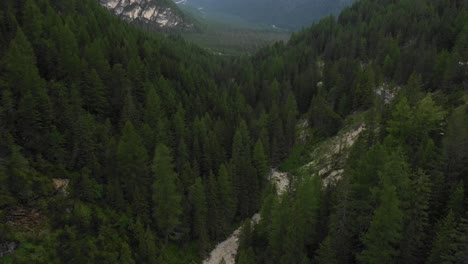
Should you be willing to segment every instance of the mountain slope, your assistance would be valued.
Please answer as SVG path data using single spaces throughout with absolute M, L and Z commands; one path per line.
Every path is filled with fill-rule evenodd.
M 100 4 L 110 10 L 115 14 L 130 22 L 138 23 L 147 26 L 145 27 L 151 26 L 156 29 L 162 29 L 166 30 L 170 29 L 187 30 L 193 28 L 193 24 L 187 16 L 186 17 L 171 0 L 99 0 Z
M 468 62 L 468 2 L 439 0 L 363 0 L 344 10 L 338 18 L 327 18 L 294 35 L 288 43 L 279 43 L 263 49 L 251 57 L 225 58 L 213 55 L 179 37 L 141 31 L 105 10 L 94 0 L 2 0 L 0 6 L 0 184 L 0 263 L 200 263 L 212 248 L 231 234 L 241 223 L 260 211 L 262 217 L 254 230 L 248 223 L 239 235 L 238 263 L 462 263 L 466 262 L 468 170 Z M 270 168 L 277 168 L 292 174 L 288 189 L 280 198 L 268 180 Z
M 252 60 L 252 67 L 261 74 L 251 86 L 267 85 L 263 80 L 276 79 L 270 87 L 274 90 L 277 85 L 294 91 L 300 112 L 307 112 L 297 128 L 297 144 L 279 168 L 295 175 L 294 191 L 279 199 L 273 192 L 264 200 L 261 221 L 254 229 L 240 235 L 243 241 L 239 246 L 238 261 L 245 263 L 464 263 L 468 258 L 466 252 L 467 190 L 468 138 L 461 134 L 468 134 L 468 68 L 464 65 L 468 58 L 468 1 L 409 1 L 363 0 L 346 9 L 336 18 L 326 18 L 311 27 L 293 35 L 286 45 L 278 44 L 260 51 Z M 353 128 L 344 134 L 344 142 L 333 137 L 344 125 Z M 357 123 L 346 124 L 350 115 L 361 116 Z M 343 151 L 342 147 L 356 141 L 351 148 Z
M 269 165 L 268 154 L 263 150 L 258 131 L 265 125 L 257 121 L 259 116 L 247 102 L 232 77 L 229 62 L 177 37 L 144 32 L 112 15 L 94 0 L 64 1 L 42 0 L 0 1 L 0 168 L 0 263 L 189 263 L 201 261 L 210 246 L 231 232 L 237 221 L 256 212 Z M 229 205 L 220 209 L 217 199 Z M 251 154 L 256 147 L 255 162 Z

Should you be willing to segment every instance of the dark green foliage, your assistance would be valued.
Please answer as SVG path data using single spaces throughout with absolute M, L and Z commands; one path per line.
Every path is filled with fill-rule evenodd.
M 385 183 L 380 198 L 380 204 L 375 211 L 368 231 L 363 238 L 364 249 L 357 257 L 359 263 L 394 263 L 399 253 L 397 249 L 397 245 L 402 237 L 403 214 L 400 208 L 399 209 L 400 204 L 395 187 L 390 183 Z
M 153 206 L 152 215 L 157 227 L 163 234 L 167 243 L 169 237 L 175 230 L 180 223 L 180 219 L 182 211 L 181 202 L 181 197 L 176 187 L 177 180 L 177 175 L 174 170 L 174 166 L 172 162 L 172 155 L 168 147 L 162 144 L 157 146 L 151 170 L 153 175 L 152 196 Z
M 211 243 L 208 231 L 209 213 L 214 217 L 211 239 L 220 240 L 231 231 L 235 220 L 245 217 L 256 210 L 269 166 L 269 158 L 260 147 L 254 163 L 251 152 L 259 138 L 254 129 L 258 116 L 246 102 L 241 91 L 231 92 L 225 86 L 229 82 L 223 65 L 234 64 L 175 38 L 141 32 L 110 14 L 92 0 L 63 2 L 48 0 L 8 1 L 1 2 L 0 27 L 2 35 L 0 50 L 0 216 L 18 206 L 34 207 L 50 217 L 52 241 L 58 236 L 63 249 L 78 248 L 66 252 L 47 246 L 51 262 L 87 263 L 91 262 L 114 263 L 156 262 L 177 263 L 184 254 L 174 256 L 163 248 L 179 249 L 197 259 L 197 253 L 205 256 Z M 236 124 L 244 119 L 239 157 L 230 156 Z M 53 191 L 52 178 L 69 179 L 68 196 Z M 242 194 L 243 214 L 237 213 L 238 203 L 233 183 L 253 187 Z M 289 128 L 295 127 L 294 103 L 290 100 L 293 113 L 289 115 Z M 237 182 L 232 171 L 248 170 Z M 198 252 L 189 250 L 196 239 L 200 245 Z M 264 132 L 262 142 L 269 143 L 269 134 Z M 229 160 L 240 160 L 236 167 L 231 167 Z M 19 258 L 32 252 L 21 250 Z M 2 224 L 8 234 L 17 234 Z M 69 226 L 68 231 L 62 234 L 62 226 Z M 29 237 L 20 237 L 21 242 L 28 242 Z
M 428 249 L 426 241 L 429 239 L 428 229 L 429 225 L 429 212 L 430 210 L 429 203 L 431 187 L 431 183 L 430 178 L 421 171 L 419 171 L 411 178 L 411 193 L 408 211 L 406 213 L 406 226 L 404 233 L 408 237 L 402 241 L 401 248 L 401 258 L 403 263 L 422 263 L 426 256 L 425 255 Z
M 248 58 L 228 58 L 213 55 L 176 37 L 141 32 L 110 14 L 94 0 L 70 1 L 44 0 L 2 0 L 0 6 L 0 241 L 19 241 L 21 247 L 5 261 L 48 263 L 198 263 L 217 242 L 225 238 L 238 224 L 261 210 L 262 220 L 242 237 L 238 259 L 239 263 L 395 263 L 463 263 L 466 259 L 467 127 L 466 87 L 467 2 L 438 0 L 399 1 L 363 0 L 344 10 L 338 18 L 327 18 L 292 36 L 290 43 L 277 43 Z M 266 181 L 271 165 L 278 165 L 289 156 L 298 136 L 302 145 L 334 135 L 347 123 L 349 114 L 366 111 L 366 133 L 355 144 L 347 160 L 339 160 L 343 173 L 341 181 L 325 188 L 316 173 L 297 168 L 290 168 L 305 175 L 295 178 L 289 192 L 277 198 Z M 287 167 L 308 163 L 307 146 L 296 146 Z M 15 220 L 14 211 L 33 212 L 34 221 Z M 55 190 L 51 179 L 69 179 L 67 190 Z M 312 130 L 304 139 L 296 130 L 299 119 L 302 126 L 298 131 Z M 378 93 L 383 89 L 391 94 L 388 98 Z
M 221 225 L 220 227 L 222 234 L 226 235 L 230 231 L 230 224 L 232 223 L 234 216 L 236 207 L 236 203 L 232 183 L 232 179 L 225 165 L 221 165 L 218 174 L 218 185 L 219 201 L 222 206 L 219 212 L 221 220 Z
M 326 237 L 322 242 L 318 251 L 317 250 L 317 255 L 315 259 L 318 263 L 323 264 L 321 263 L 333 264 L 337 263 L 336 254 L 332 246 L 332 242 L 330 237 Z
M 447 175 L 448 179 L 448 184 L 453 186 L 460 181 L 463 181 L 465 188 L 465 192 L 468 191 L 468 161 L 468 112 L 468 108 L 465 104 L 456 108 L 452 113 L 448 119 L 447 131 L 447 135 L 443 140 L 443 152 L 445 165 L 444 166 L 444 171 Z
M 450 211 L 445 218 L 440 221 L 437 226 L 436 232 L 428 260 L 427 258 L 427 263 L 431 264 L 438 263 L 442 263 L 449 260 L 453 255 L 452 246 L 453 248 L 454 239 L 456 235 L 456 229 L 454 215 L 452 211 Z
M 207 222 L 208 212 L 205 191 L 203 184 L 200 178 L 196 178 L 194 185 L 190 189 L 190 197 L 192 202 L 193 218 L 193 235 L 195 239 L 198 239 L 199 251 L 202 256 L 206 255 L 208 251 L 209 241 L 207 226 Z

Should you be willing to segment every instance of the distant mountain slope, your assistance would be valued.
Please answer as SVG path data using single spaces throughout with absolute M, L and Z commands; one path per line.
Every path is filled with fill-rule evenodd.
M 156 29 L 189 29 L 193 27 L 193 23 L 184 15 L 172 1 L 168 0 L 99 0 L 99 3 L 119 16 L 130 22 L 142 23 L 147 26 L 153 27 Z
M 338 14 L 342 9 L 354 0 L 188 0 L 181 3 L 210 10 L 227 13 L 227 14 L 239 16 L 249 21 L 254 22 L 274 25 L 287 28 L 295 29 L 307 26 L 313 22 L 325 16 L 332 14 Z

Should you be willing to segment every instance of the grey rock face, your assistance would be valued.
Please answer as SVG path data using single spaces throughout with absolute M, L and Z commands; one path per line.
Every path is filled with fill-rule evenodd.
M 0 242 L 0 257 L 5 256 L 5 255 L 13 253 L 16 249 L 18 245 L 16 242 Z
M 187 22 L 175 5 L 171 6 L 169 2 L 165 1 L 151 0 L 99 0 L 100 4 L 110 10 L 117 15 L 130 22 L 140 22 L 163 29 L 188 29 L 194 26 L 192 24 Z

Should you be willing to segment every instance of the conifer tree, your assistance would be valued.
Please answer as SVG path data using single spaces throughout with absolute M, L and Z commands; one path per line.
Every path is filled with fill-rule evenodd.
M 221 211 L 222 205 L 220 204 L 220 200 L 218 196 L 218 185 L 214 173 L 210 172 L 206 182 L 206 194 L 208 206 L 208 229 L 210 236 L 211 240 L 217 240 L 222 238 L 221 233 L 222 225 L 221 221 L 222 217 Z
M 177 175 L 174 170 L 171 153 L 169 148 L 163 144 L 159 144 L 156 148 L 152 166 L 153 180 L 152 190 L 153 204 L 153 218 L 159 231 L 163 234 L 166 244 L 167 244 L 170 235 L 177 227 L 180 223 L 180 219 L 182 211 L 181 200 L 181 196 L 177 190 Z
M 336 257 L 335 249 L 333 247 L 332 240 L 330 236 L 327 236 L 321 243 L 319 249 L 317 250 L 317 254 L 315 258 L 316 262 L 320 264 L 334 264 L 338 263 Z
M 463 217 L 465 212 L 466 212 L 465 201 L 465 197 L 464 193 L 463 182 L 461 182 L 454 186 L 450 192 L 449 199 L 447 205 L 447 210 L 452 212 L 456 220 L 462 217 Z
M 42 33 L 43 28 L 42 21 L 42 14 L 35 2 L 36 1 L 28 0 L 24 4 L 24 8 L 23 23 L 22 27 L 27 35 L 31 42 L 37 44 Z
M 19 147 L 14 144 L 11 148 L 11 152 L 10 156 L 7 161 L 6 166 L 6 174 L 8 177 L 7 181 L 10 192 L 18 199 L 22 202 L 25 202 L 32 197 L 32 184 L 30 176 L 31 173 L 28 161 L 21 153 Z
M 138 252 L 139 260 L 143 263 L 156 263 L 157 257 L 156 241 L 152 231 L 148 226 L 142 233 L 139 233 L 138 238 Z
M 466 175 L 468 175 L 468 110 L 468 106 L 464 105 L 456 108 L 448 118 L 447 123 L 446 135 L 443 139 L 443 154 L 445 165 L 443 170 L 447 176 L 447 184 L 452 186 L 456 184 L 461 180 L 463 180 L 465 187 L 465 192 L 468 191 L 468 179 Z
M 285 109 L 283 110 L 284 130 L 286 144 L 286 148 L 289 149 L 293 147 L 294 143 L 295 142 L 297 117 L 299 113 L 298 108 L 294 94 L 290 93 L 287 98 L 286 103 L 284 107 Z
M 104 85 L 102 81 L 97 73 L 93 68 L 93 70 L 85 69 L 84 71 L 83 82 L 81 86 L 82 97 L 84 102 L 84 107 L 90 112 L 103 116 L 108 112 L 108 104 L 106 90 Z
M 399 199 L 397 195 L 396 188 L 390 183 L 386 183 L 381 194 L 379 207 L 375 210 L 370 227 L 366 234 L 363 237 L 362 241 L 365 247 L 364 249 L 357 257 L 358 263 L 394 263 L 399 254 L 397 246 L 402 236 L 403 215 L 399 207 L 400 205 Z
M 190 197 L 192 205 L 193 215 L 193 231 L 194 238 L 198 239 L 199 255 L 203 256 L 207 253 L 209 242 L 207 227 L 207 217 L 208 211 L 205 193 L 205 189 L 201 180 L 201 178 L 197 178 L 194 184 L 190 188 Z
M 452 251 L 454 242 L 454 238 L 456 234 L 456 226 L 454 214 L 451 210 L 438 224 L 436 231 L 436 235 L 432 243 L 432 248 L 429 256 L 426 262 L 429 264 L 444 263 L 452 257 L 454 252 Z
M 119 259 L 119 263 L 126 264 L 135 264 L 135 262 L 132 257 L 132 253 L 130 247 L 127 243 L 124 242 L 121 246 L 120 254 Z
M 20 27 L 17 29 L 15 38 L 11 42 L 8 50 L 3 60 L 3 71 L 1 75 L 3 82 L 4 80 L 9 87 L 14 87 L 15 96 L 24 95 L 27 91 L 34 92 L 39 90 L 42 84 L 36 64 L 36 58 L 33 49 Z
M 232 182 L 231 177 L 228 170 L 224 164 L 220 166 L 218 174 L 219 199 L 221 206 L 221 211 L 220 213 L 222 217 L 222 233 L 225 235 L 230 231 L 229 228 L 234 218 L 236 207 L 236 203 L 232 186 Z
M 458 264 L 465 263 L 468 258 L 468 213 L 466 213 L 464 218 L 461 219 L 459 223 L 457 228 L 457 232 L 454 238 L 455 242 L 453 246 L 453 250 L 454 254 L 450 260 Z
M 426 241 L 428 240 L 429 214 L 430 206 L 429 208 L 429 203 L 431 187 L 431 183 L 429 177 L 422 171 L 418 171 L 413 177 L 411 181 L 412 191 L 410 195 L 410 200 L 407 212 L 405 213 L 407 221 L 404 232 L 406 235 L 406 239 L 402 242 L 401 249 L 401 259 L 402 263 L 422 263 L 428 249 Z
M 253 163 L 256 170 L 256 172 L 258 179 L 260 191 L 265 186 L 266 178 L 268 174 L 269 170 L 268 162 L 263 146 L 262 141 L 258 140 L 254 147 L 253 156 Z
M 255 195 L 255 193 L 249 193 L 249 190 L 252 186 L 254 180 L 252 173 L 250 161 L 251 157 L 250 148 L 250 139 L 246 123 L 242 121 L 234 136 L 232 150 L 231 162 L 232 166 L 233 184 L 238 205 L 238 211 L 241 217 L 246 217 L 253 213 L 253 208 L 248 208 L 252 201 L 251 200 L 250 195 Z
M 149 197 L 148 188 L 150 184 L 147 163 L 149 158 L 145 148 L 140 137 L 136 131 L 133 125 L 130 121 L 127 121 L 123 129 L 123 132 L 118 144 L 116 157 L 118 169 L 118 175 L 124 191 L 125 197 L 131 201 L 134 201 L 137 195 L 142 195 L 136 193 L 137 189 L 145 195 Z

